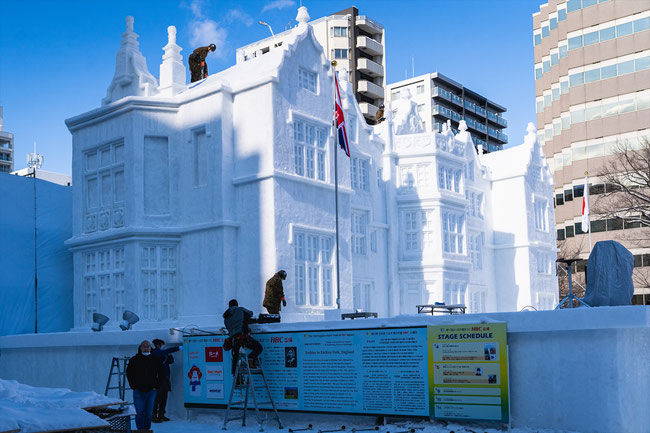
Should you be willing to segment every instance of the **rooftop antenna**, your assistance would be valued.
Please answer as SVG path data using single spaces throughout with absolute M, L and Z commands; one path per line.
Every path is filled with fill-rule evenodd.
M 27 161 L 28 167 L 33 169 L 34 172 L 36 168 L 40 169 L 41 167 L 44 159 L 42 155 L 37 153 L 36 148 L 36 141 L 34 141 L 34 152 L 27 155 Z

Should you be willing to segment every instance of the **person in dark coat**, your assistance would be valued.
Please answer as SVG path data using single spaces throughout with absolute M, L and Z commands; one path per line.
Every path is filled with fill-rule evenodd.
M 151 355 L 151 344 L 146 340 L 141 342 L 137 354 L 130 359 L 126 372 L 129 385 L 133 391 L 133 399 L 136 412 L 135 418 L 137 429 L 146 430 L 150 429 L 156 392 L 156 388 L 160 387 L 160 381 L 164 374 L 162 365 L 158 358 Z
M 256 364 L 257 358 L 263 350 L 261 344 L 250 335 L 249 322 L 253 315 L 253 312 L 242 307 L 239 307 L 236 299 L 232 299 L 229 303 L 229 308 L 223 313 L 224 323 L 228 331 L 232 346 L 232 374 L 235 374 L 239 350 L 242 347 L 253 350 L 249 356 L 253 363 Z
M 213 43 L 208 46 L 200 47 L 194 50 L 192 54 L 189 55 L 188 61 L 190 69 L 191 75 L 191 82 L 195 82 L 208 77 L 208 70 L 206 61 L 205 61 L 208 54 L 215 51 L 216 47 Z
M 170 374 L 170 369 L 169 365 L 174 362 L 173 357 L 171 354 L 180 350 L 178 346 L 167 349 L 163 349 L 165 342 L 160 339 L 154 339 L 152 342 L 154 346 L 153 355 L 159 359 L 163 367 L 163 376 L 161 379 L 160 385 L 157 389 L 153 412 L 153 417 L 152 421 L 155 423 L 171 420 L 165 416 L 166 405 L 168 393 L 171 391 Z
M 282 281 L 286 279 L 287 274 L 285 270 L 280 270 L 269 279 L 266 284 L 265 295 L 263 302 L 263 306 L 267 309 L 268 313 L 273 314 L 279 314 L 281 309 L 281 304 L 286 307 L 286 302 L 284 294 Z

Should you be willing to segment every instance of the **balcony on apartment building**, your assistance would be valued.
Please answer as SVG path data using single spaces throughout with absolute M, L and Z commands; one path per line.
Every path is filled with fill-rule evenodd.
M 375 115 L 378 109 L 378 107 L 370 103 L 366 102 L 359 102 L 359 106 L 361 111 L 364 116 L 370 118 L 374 118 Z
M 375 77 L 380 76 L 384 76 L 384 68 L 379 64 L 369 59 L 361 57 L 357 61 L 357 70 L 371 76 Z
M 357 48 L 358 48 L 366 53 L 374 56 L 378 56 L 383 55 L 383 45 L 373 39 L 366 36 L 358 36 L 356 42 Z
M 370 81 L 362 79 L 358 81 L 358 87 L 357 91 L 373 99 L 384 99 L 384 88 Z
M 383 25 L 363 15 L 359 15 L 356 19 L 356 25 L 363 30 L 371 34 L 381 34 L 383 30 Z

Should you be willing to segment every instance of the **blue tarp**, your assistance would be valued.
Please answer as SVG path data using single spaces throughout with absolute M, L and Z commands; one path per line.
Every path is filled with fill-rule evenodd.
M 0 173 L 0 264 L 2 268 L 0 279 L 0 335 L 35 333 L 35 273 L 38 278 L 38 333 L 68 331 L 73 325 L 73 274 L 72 255 L 63 243 L 72 236 L 72 188 L 41 180 Z
M 633 254 L 617 241 L 600 241 L 595 244 L 588 260 L 587 269 L 587 281 L 586 294 L 583 300 L 592 307 L 601 306 L 610 306 L 631 305 L 634 289 L 632 277 L 634 262 Z

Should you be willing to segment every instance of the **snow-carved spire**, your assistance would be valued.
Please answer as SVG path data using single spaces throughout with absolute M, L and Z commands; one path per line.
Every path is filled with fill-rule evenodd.
M 529 122 L 526 129 L 527 133 L 527 134 L 524 139 L 524 143 L 530 146 L 533 146 L 537 140 L 537 130 L 535 126 L 532 122 Z
M 138 36 L 134 31 L 134 20 L 132 16 L 126 16 L 126 30 L 122 35 L 121 46 L 116 55 L 116 64 L 115 73 L 112 81 L 107 90 L 107 95 L 102 101 L 102 105 L 106 105 L 112 102 L 128 96 L 151 96 L 158 93 L 158 83 L 155 77 L 150 74 L 146 64 L 146 60 L 139 50 Z
M 301 6 L 300 8 L 299 6 L 297 17 L 296 15 L 296 20 L 299 24 L 298 23 L 298 28 L 305 27 L 310 19 L 307 9 L 305 6 Z
M 468 128 L 465 120 L 463 118 L 459 123 L 459 133 L 455 136 L 457 140 L 463 141 L 463 142 L 467 143 L 471 143 L 471 136 L 469 132 L 468 133 Z
M 178 93 L 186 85 L 186 70 L 182 60 L 182 56 L 179 52 L 183 49 L 176 44 L 176 35 L 177 31 L 175 26 L 168 26 L 168 42 L 164 49 L 163 61 L 160 67 L 160 85 L 159 90 L 162 96 L 172 96 Z

